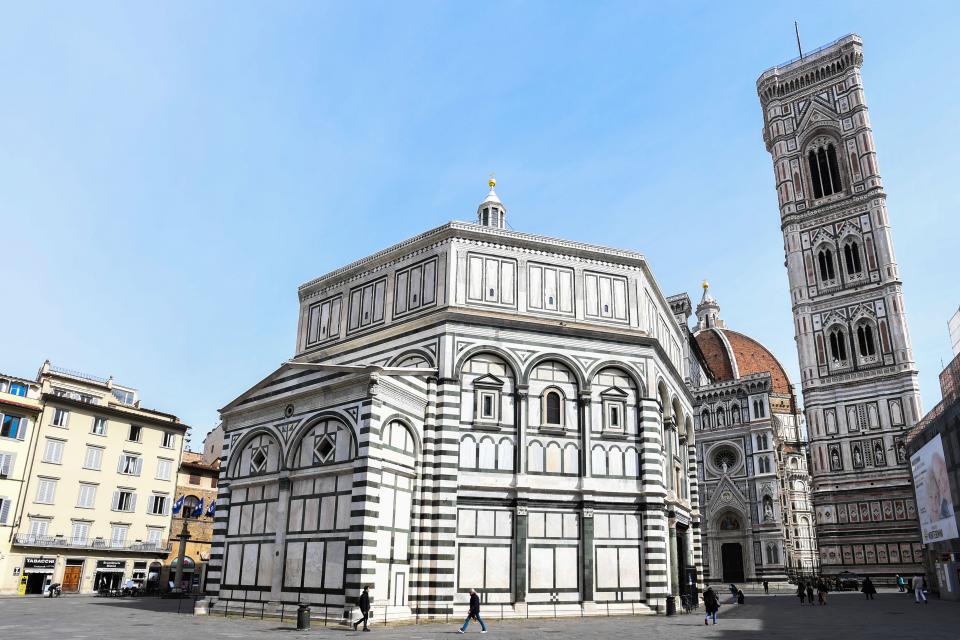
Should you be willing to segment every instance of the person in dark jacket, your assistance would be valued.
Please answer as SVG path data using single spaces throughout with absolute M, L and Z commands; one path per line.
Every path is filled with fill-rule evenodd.
M 766 595 L 770 594 L 769 593 L 769 582 L 766 580 L 763 581 L 763 586 L 765 594 Z
M 806 591 L 805 586 L 803 582 L 799 582 L 796 595 L 799 597 L 801 606 L 805 603 Z
M 874 599 L 874 595 L 876 594 L 876 590 L 870 578 L 866 577 L 861 588 L 861 592 L 864 593 L 866 599 L 870 600 Z
M 703 594 L 704 605 L 706 613 L 704 623 L 706 626 L 709 620 L 712 616 L 713 624 L 717 624 L 716 616 L 720 605 L 718 596 L 711 587 L 708 587 Z
M 469 612 L 462 626 L 458 631 L 458 633 L 465 633 L 471 620 L 472 619 L 477 621 L 481 627 L 481 633 L 487 633 L 487 628 L 484 622 L 480 616 L 480 601 L 479 596 L 474 589 L 470 589 Z
M 353 624 L 354 630 L 356 630 L 361 622 L 363 623 L 363 631 L 369 632 L 368 622 L 370 611 L 370 606 L 369 585 L 365 585 L 358 601 L 358 607 L 362 615 L 360 619 Z
M 806 591 L 807 599 L 810 605 L 815 605 L 814 598 L 814 587 L 812 582 L 808 582 L 806 585 Z

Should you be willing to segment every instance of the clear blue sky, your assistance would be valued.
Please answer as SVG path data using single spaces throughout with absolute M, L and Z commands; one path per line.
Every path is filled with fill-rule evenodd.
M 686 290 L 696 298 L 702 278 L 709 277 L 728 324 L 765 342 L 799 381 L 771 162 L 763 146 L 755 80 L 763 69 L 796 56 L 792 20 L 799 20 L 804 46 L 811 49 L 852 31 L 865 37 L 865 79 L 926 407 L 939 400 L 937 376 L 949 353 L 946 320 L 960 303 L 956 276 L 958 129 L 957 5 L 913 3 L 763 3 L 516 2 L 452 2 L 6 4 L 0 11 L 0 225 L 4 244 L 0 371 L 32 377 L 44 359 L 139 387 L 145 405 L 176 413 L 195 428 L 195 445 L 217 420 L 217 410 L 293 354 L 299 283 L 450 219 L 471 219 L 494 170 L 514 229 L 643 251 L 667 295 Z

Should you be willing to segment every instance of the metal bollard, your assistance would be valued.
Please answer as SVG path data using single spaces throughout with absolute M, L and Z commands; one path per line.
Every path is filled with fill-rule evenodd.
M 302 604 L 298 606 L 297 615 L 297 630 L 306 630 L 310 628 L 310 607 Z

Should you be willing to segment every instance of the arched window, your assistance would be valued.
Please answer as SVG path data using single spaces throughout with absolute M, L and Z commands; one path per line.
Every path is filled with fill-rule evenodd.
M 543 411 L 542 413 L 544 420 L 543 424 L 553 426 L 563 426 L 563 401 L 561 393 L 558 390 L 552 389 L 544 393 L 543 400 Z
M 828 248 L 824 248 L 818 252 L 818 263 L 821 281 L 826 283 L 835 280 L 836 276 L 832 250 Z
M 846 340 L 844 331 L 838 328 L 831 331 L 829 335 L 830 347 L 831 356 L 835 362 L 845 362 L 847 358 Z
M 857 339 L 861 357 L 866 356 L 871 356 L 875 355 L 876 351 L 875 343 L 872 328 L 870 325 L 862 325 L 857 328 Z
M 841 181 L 835 146 L 831 142 L 824 146 L 820 146 L 808 152 L 808 161 L 813 189 L 814 197 L 821 198 L 841 191 Z
M 200 499 L 193 495 L 184 496 L 184 501 L 180 513 L 179 512 L 180 517 L 192 517 L 192 515 L 200 504 Z
M 859 244 L 855 241 L 852 240 L 844 244 L 844 257 L 847 273 L 851 275 L 862 273 L 862 267 L 860 249 Z

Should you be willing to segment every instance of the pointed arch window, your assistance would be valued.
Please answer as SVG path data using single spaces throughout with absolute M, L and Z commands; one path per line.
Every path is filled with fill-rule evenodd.
M 808 160 L 814 197 L 820 198 L 840 192 L 842 185 L 835 147 L 832 142 L 812 149 L 808 153 Z
M 835 363 L 845 363 L 847 359 L 847 353 L 845 332 L 840 328 L 832 330 L 829 334 L 830 350 L 831 356 Z
M 830 282 L 836 279 L 836 274 L 832 249 L 824 248 L 818 252 L 818 262 L 820 277 L 821 281 L 825 283 Z
M 872 328 L 870 325 L 862 325 L 857 328 L 857 339 L 861 357 L 875 356 L 876 352 L 876 348 L 874 336 Z
M 848 275 L 854 275 L 862 273 L 862 266 L 860 246 L 858 242 L 852 240 L 845 243 L 843 250 L 846 268 Z

